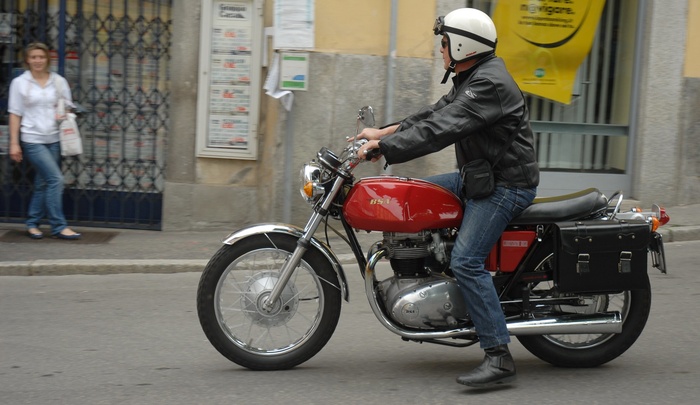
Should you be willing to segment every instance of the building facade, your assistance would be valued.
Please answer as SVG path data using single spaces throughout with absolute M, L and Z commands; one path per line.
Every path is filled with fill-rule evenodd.
M 374 105 L 380 124 L 394 121 L 435 100 L 450 89 L 439 83 L 443 73 L 442 64 L 431 29 L 434 18 L 459 7 L 474 6 L 489 11 L 490 2 L 450 1 L 396 1 L 396 43 L 390 52 L 392 3 L 368 1 L 347 4 L 315 2 L 315 43 L 309 54 L 308 91 L 295 91 L 293 107 L 287 112 L 278 99 L 268 96 L 261 97 L 261 120 L 257 161 L 196 158 L 192 133 L 196 132 L 197 62 L 191 55 L 196 54 L 199 8 L 174 6 L 174 39 L 173 59 L 187 62 L 173 64 L 173 124 L 170 139 L 164 210 L 165 228 L 185 229 L 272 220 L 303 223 L 310 209 L 297 196 L 296 172 L 303 162 L 310 160 L 321 146 L 340 148 L 346 136 L 354 134 L 356 109 L 367 104 Z M 700 46 L 694 45 L 700 12 L 697 1 L 622 1 L 607 1 L 606 7 L 615 7 L 630 24 L 615 29 L 626 29 L 626 44 L 617 48 L 618 57 L 626 67 L 618 79 L 628 99 L 617 103 L 625 122 L 607 129 L 594 128 L 605 133 L 626 130 L 622 163 L 610 170 L 581 167 L 543 169 L 540 195 L 562 194 L 589 187 L 599 187 L 608 194 L 621 188 L 626 196 L 637 199 L 643 203 L 686 204 L 700 201 L 700 168 L 696 162 L 700 148 L 700 129 L 695 112 L 700 102 Z M 449 149 L 390 169 L 392 174 L 417 177 L 455 169 L 453 151 Z M 274 25 L 275 3 L 264 3 L 263 18 L 266 28 Z M 383 173 L 379 164 L 362 167 L 359 175 L 374 175 Z M 541 114 L 540 131 L 555 131 Z M 558 148 L 582 148 L 585 141 Z M 617 138 L 604 141 L 611 150 Z M 272 60 L 273 47 L 268 45 L 268 60 Z M 607 51 L 605 43 L 597 49 Z M 618 39 L 625 33 L 614 32 Z
M 497 2 L 485 0 L 400 0 L 387 1 L 359 0 L 351 2 L 261 0 L 201 1 L 195 2 L 134 0 L 138 8 L 168 5 L 169 14 L 166 99 L 167 123 L 154 128 L 164 139 L 155 159 L 163 173 L 154 184 L 163 200 L 156 229 L 171 230 L 213 229 L 228 230 L 264 220 L 303 224 L 311 210 L 298 195 L 298 170 L 322 145 L 338 151 L 356 130 L 355 116 L 360 106 L 373 105 L 379 125 L 396 121 L 449 92 L 449 84 L 441 85 L 442 61 L 432 27 L 435 17 L 461 7 L 476 7 L 492 14 Z M 617 190 L 645 204 L 679 205 L 700 202 L 700 119 L 695 112 L 700 108 L 700 0 L 607 0 L 592 49 L 577 74 L 577 86 L 570 104 L 563 104 L 528 95 L 542 173 L 539 195 L 549 196 L 597 186 L 608 195 Z M 449 149 L 387 169 L 390 174 L 418 178 L 456 169 L 453 149 Z M 293 93 L 293 100 L 269 96 L 286 82 L 275 83 L 278 74 L 300 69 L 302 81 L 286 83 Z M 363 164 L 355 174 L 359 176 L 384 174 L 381 164 Z M 158 24 L 152 22 L 139 29 L 138 16 L 129 19 L 138 33 Z M 104 50 L 112 35 L 97 48 Z M 108 26 L 110 19 L 104 18 L 101 26 Z M 555 2 L 535 1 L 531 5 Z

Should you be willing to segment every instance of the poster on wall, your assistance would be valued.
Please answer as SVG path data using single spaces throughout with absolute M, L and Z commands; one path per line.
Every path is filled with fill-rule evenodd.
M 498 1 L 493 17 L 498 33 L 497 55 L 504 59 L 509 70 L 522 90 L 532 94 L 566 104 L 571 102 L 577 72 L 581 64 L 591 49 L 598 24 L 605 4 L 605 0 L 569 0 L 564 2 L 553 0 L 544 0 L 536 2 L 512 1 Z
M 282 52 L 281 55 L 280 78 L 280 90 L 308 90 L 309 53 L 293 52 Z
M 314 39 L 315 33 L 315 9 L 313 0 L 276 0 L 274 7 L 274 27 L 275 31 L 273 39 L 273 47 L 276 49 L 312 49 L 315 45 Z
M 257 1 L 223 1 L 216 0 L 204 3 L 200 62 L 200 99 L 198 103 L 198 156 L 207 157 L 256 159 L 256 147 L 257 109 L 252 107 L 258 100 L 256 83 L 260 68 L 258 57 L 260 48 L 259 5 Z

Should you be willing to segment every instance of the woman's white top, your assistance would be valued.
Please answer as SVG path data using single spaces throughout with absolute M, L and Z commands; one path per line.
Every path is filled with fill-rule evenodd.
M 12 80 L 9 93 L 8 112 L 21 117 L 20 133 L 22 142 L 47 144 L 59 142 L 59 130 L 56 118 L 56 109 L 59 97 L 58 95 L 59 89 L 67 105 L 72 105 L 72 98 L 70 88 L 66 79 L 55 73 L 50 73 L 49 79 L 43 87 L 35 80 L 29 71 L 25 71 L 22 75 Z

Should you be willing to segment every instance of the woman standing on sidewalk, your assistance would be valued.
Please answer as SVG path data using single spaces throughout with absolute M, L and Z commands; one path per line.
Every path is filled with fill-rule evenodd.
M 59 98 L 64 98 L 69 106 L 73 104 L 69 85 L 65 79 L 49 70 L 49 49 L 44 43 L 30 43 L 24 51 L 24 64 L 28 70 L 12 81 L 10 87 L 8 111 L 10 115 L 10 141 L 9 150 L 11 159 L 16 162 L 21 162 L 25 156 L 35 169 L 34 191 L 30 201 L 26 223 L 28 236 L 33 239 L 41 239 L 43 235 L 39 228 L 40 222 L 44 217 L 48 218 L 53 237 L 70 240 L 79 239 L 81 235 L 68 228 L 62 206 L 62 198 L 64 181 L 61 166 L 58 119 L 65 118 L 57 116 L 56 109 Z M 60 95 L 58 89 L 62 90 Z

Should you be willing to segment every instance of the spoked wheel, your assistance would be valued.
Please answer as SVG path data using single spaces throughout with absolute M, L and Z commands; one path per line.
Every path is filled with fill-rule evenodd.
M 621 334 L 571 334 L 528 336 L 518 336 L 518 339 L 526 349 L 539 358 L 554 365 L 564 367 L 594 367 L 610 361 L 621 355 L 636 341 L 646 324 L 651 306 L 651 293 L 650 286 L 643 290 L 624 291 L 616 294 L 577 295 L 578 305 L 553 305 L 537 309 L 534 317 L 556 314 L 591 314 L 618 311 L 624 321 Z M 539 297 L 552 296 L 554 286 L 550 281 L 531 286 L 533 296 Z M 550 254 L 540 261 L 536 271 L 552 271 L 552 255 Z
M 279 271 L 296 246 L 296 238 L 286 234 L 253 235 L 231 246 L 223 246 L 209 262 L 201 277 L 197 297 L 198 316 L 205 334 L 214 347 L 228 359 L 242 366 L 256 370 L 274 370 L 291 368 L 311 358 L 328 342 L 338 322 L 341 302 L 341 294 L 336 275 L 330 264 L 318 251 L 307 251 L 279 298 L 269 310 L 263 307 L 279 277 Z

